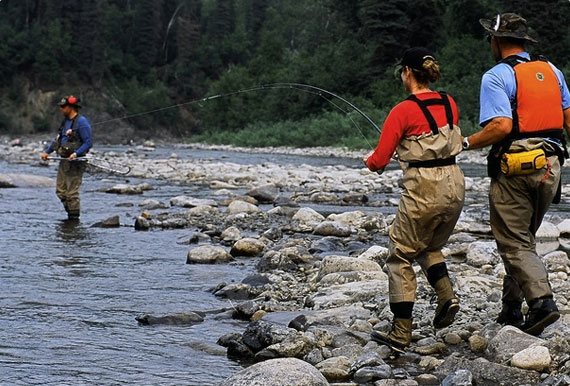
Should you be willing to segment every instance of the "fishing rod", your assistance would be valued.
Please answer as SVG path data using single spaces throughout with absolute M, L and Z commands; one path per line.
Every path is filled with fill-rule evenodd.
M 200 103 L 226 97 L 254 91 L 272 89 L 292 89 L 321 97 L 347 116 L 362 135 L 370 147 L 373 148 L 363 131 L 350 114 L 346 107 L 343 107 L 333 101 L 334 98 L 338 99 L 351 109 L 363 117 L 367 122 L 371 124 L 378 133 L 382 132 L 376 123 L 355 105 L 344 98 L 323 88 L 301 83 L 281 82 L 275 83 L 264 84 L 227 93 L 218 94 L 186 102 L 147 111 L 101 121 L 91 124 L 94 126 L 115 121 L 133 118 L 193 104 Z
M 131 167 L 124 165 L 120 165 L 116 163 L 100 158 L 92 157 L 81 157 L 75 158 L 71 160 L 67 158 L 61 157 L 47 157 L 46 161 L 54 160 L 52 161 L 62 161 L 66 160 L 72 162 L 83 162 L 90 166 L 109 172 L 121 175 L 127 175 L 131 171 Z

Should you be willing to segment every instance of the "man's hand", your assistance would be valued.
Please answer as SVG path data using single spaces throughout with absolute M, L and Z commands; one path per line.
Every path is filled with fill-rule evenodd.
M 68 158 L 68 160 L 72 160 L 76 158 L 77 157 L 76 153 L 72 153 Z
M 41 159 L 44 161 L 46 161 L 48 159 L 49 155 L 48 153 L 42 153 L 41 155 Z

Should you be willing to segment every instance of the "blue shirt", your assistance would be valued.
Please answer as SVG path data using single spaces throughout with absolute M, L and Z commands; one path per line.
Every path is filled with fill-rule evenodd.
M 75 152 L 78 157 L 84 155 L 92 146 L 91 131 L 91 127 L 89 122 L 85 116 L 79 116 L 76 127 L 76 131 L 82 144 L 76 152 Z M 64 123 L 64 128 L 62 132 L 61 144 L 67 143 L 68 139 L 66 132 L 71 129 L 73 121 L 74 120 L 66 119 Z M 49 154 L 54 151 L 54 145 L 57 139 L 55 139 L 48 147 L 45 152 Z
M 480 97 L 480 113 L 479 122 L 482 127 L 493 118 L 502 117 L 513 118 L 512 113 L 512 103 L 516 96 L 516 82 L 514 70 L 511 66 L 505 63 L 499 63 L 485 73 L 482 78 Z M 562 97 L 562 110 L 570 108 L 570 93 L 562 72 L 549 62 L 557 77 Z M 530 55 L 526 52 L 516 54 L 519 56 L 530 59 Z

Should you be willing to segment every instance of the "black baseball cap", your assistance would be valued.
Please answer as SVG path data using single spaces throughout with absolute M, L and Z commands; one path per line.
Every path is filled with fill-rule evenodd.
M 435 57 L 432 52 L 427 49 L 423 47 L 413 47 L 406 50 L 400 62 L 396 67 L 394 73 L 395 75 L 399 75 L 403 68 L 407 67 L 418 70 L 422 70 L 424 62 L 428 60 L 436 61 Z

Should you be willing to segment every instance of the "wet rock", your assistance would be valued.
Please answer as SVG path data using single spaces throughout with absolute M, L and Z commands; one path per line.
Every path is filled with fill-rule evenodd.
M 265 321 L 261 320 L 250 323 L 247 327 L 242 336 L 243 341 L 253 352 L 257 352 L 271 345 L 282 342 L 288 337 L 297 335 L 297 331 L 291 328 L 281 327 Z
M 312 253 L 317 253 L 337 251 L 342 249 L 344 245 L 343 240 L 336 237 L 332 237 L 328 236 L 326 237 L 319 238 L 316 240 L 312 241 L 309 251 Z
M 286 270 L 297 270 L 300 265 L 308 264 L 315 259 L 313 257 L 306 248 L 299 246 L 295 246 L 293 247 L 287 247 L 277 251 L 271 250 L 265 253 L 260 260 L 257 266 L 258 269 L 263 272 L 277 269 Z
M 213 207 L 217 206 L 217 202 L 215 200 L 207 199 L 203 199 L 195 198 L 187 196 L 177 196 L 170 199 L 170 205 L 180 207 L 191 208 L 203 205 L 209 206 L 213 206 Z
M 246 284 L 228 284 L 217 289 L 213 292 L 215 296 L 225 298 L 232 300 L 242 300 L 254 298 L 259 294 L 259 290 L 250 286 Z
M 258 352 L 255 356 L 256 359 L 266 359 L 278 357 L 294 357 L 301 358 L 306 355 L 317 346 L 314 341 L 306 336 L 300 335 L 298 336 L 288 336 L 282 341 L 271 345 Z
M 222 232 L 220 236 L 221 237 L 223 241 L 229 241 L 233 242 L 238 240 L 242 238 L 242 236 L 241 232 L 238 228 L 234 226 L 230 226 L 223 231 Z
M 150 227 L 150 221 L 146 218 L 142 216 L 137 216 L 135 219 L 135 226 L 134 224 L 135 230 L 148 230 Z
M 189 218 L 191 218 L 195 216 L 199 216 L 212 215 L 218 212 L 219 210 L 215 207 L 208 205 L 198 205 L 189 209 L 185 212 L 183 213 L 184 217 Z
M 197 263 L 204 264 L 208 264 L 226 262 L 232 259 L 231 255 L 223 248 L 210 245 L 201 245 L 197 247 L 192 249 L 188 252 L 186 264 L 190 264 Z
M 118 215 L 117 216 L 113 216 L 106 219 L 102 221 L 96 223 L 92 225 L 92 227 L 109 228 L 121 227 L 120 226 L 120 219 Z
M 320 348 L 315 348 L 309 352 L 303 359 L 305 361 L 313 365 L 315 365 L 324 360 L 324 357 Z
M 160 316 L 145 315 L 140 317 L 134 318 L 142 325 L 191 325 L 203 322 L 204 316 L 194 312 L 186 312 L 172 315 Z
M 227 213 L 231 214 L 252 213 L 257 213 L 261 212 L 261 209 L 255 205 L 241 200 L 233 200 L 229 205 L 227 209 Z
M 219 384 L 219 386 L 250 386 L 254 385 L 275 386 L 328 386 L 329 384 L 322 374 L 314 367 L 308 363 L 299 359 L 291 358 L 281 358 L 277 359 L 273 359 L 258 363 L 240 371 Z
M 338 285 L 353 282 L 376 280 L 387 280 L 387 275 L 382 271 L 373 271 L 369 272 L 363 271 L 354 271 L 352 272 L 337 272 L 328 274 L 319 280 L 319 284 L 325 286 Z
M 230 251 L 230 254 L 235 257 L 238 256 L 255 256 L 261 254 L 265 248 L 265 244 L 259 240 L 252 238 L 244 238 L 235 242 Z
M 355 382 L 364 384 L 378 380 L 383 379 L 389 379 L 392 375 L 392 370 L 390 366 L 386 364 L 381 365 L 370 367 L 363 367 L 356 371 L 353 378 Z
M 435 375 L 429 374 L 421 374 L 417 376 L 416 375 L 415 380 L 419 385 L 424 386 L 436 386 L 441 384 L 439 380 Z
M 283 233 L 281 229 L 277 227 L 271 227 L 271 228 L 267 230 L 262 233 L 262 236 L 270 240 L 275 241 L 279 240 L 283 237 Z
M 161 209 L 165 209 L 169 206 L 157 200 L 151 199 L 147 199 L 142 201 L 139 204 L 139 206 L 144 208 L 147 210 Z

